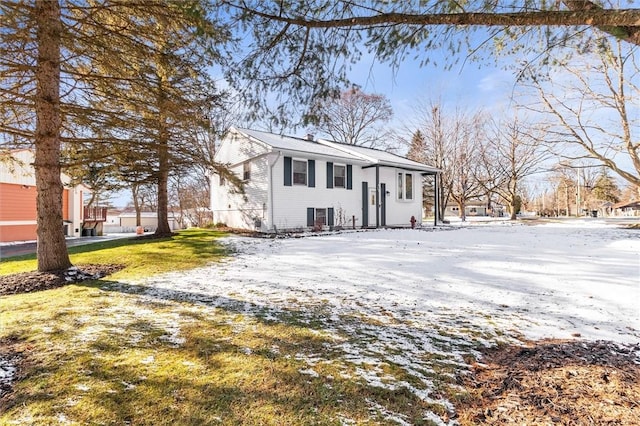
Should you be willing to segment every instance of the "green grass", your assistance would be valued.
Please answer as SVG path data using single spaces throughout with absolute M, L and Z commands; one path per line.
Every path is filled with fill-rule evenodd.
M 0 298 L 0 308 L 3 313 L 1 338 L 23 351 L 25 369 L 10 398 L 0 410 L 0 424 L 58 424 L 61 418 L 73 424 L 200 425 L 208 424 L 249 425 L 339 425 L 341 417 L 351 419 L 357 424 L 384 424 L 384 419 L 369 409 L 372 400 L 406 416 L 412 424 L 424 424 L 423 411 L 429 406 L 407 390 L 390 390 L 369 386 L 354 378 L 354 366 L 339 360 L 312 366 L 318 376 L 305 373 L 310 367 L 300 356 L 322 353 L 335 344 L 331 336 L 299 325 L 277 322 L 266 322 L 223 309 L 212 310 L 182 302 L 148 303 L 138 295 L 100 289 L 97 285 L 72 285 L 54 290 Z M 179 329 L 179 342 L 167 334 L 174 326 Z
M 377 361 L 354 362 L 339 346 L 346 341 L 364 352 L 376 339 L 370 330 L 403 325 L 395 322 L 386 324 L 364 316 L 344 316 L 339 324 L 326 327 L 333 308 L 325 303 L 305 305 L 303 300 L 291 304 L 297 307 L 274 314 L 267 305 L 247 311 L 243 300 L 227 300 L 221 305 L 204 305 L 174 298 L 171 294 L 145 296 L 144 286 L 128 283 L 126 279 L 191 268 L 222 259 L 229 254 L 216 241 L 222 233 L 205 230 L 191 230 L 163 240 L 118 240 L 71 248 L 72 263 L 123 263 L 127 268 L 107 278 L 40 292 L 0 297 L 0 348 L 21 354 L 20 373 L 11 393 L 0 400 L 0 424 L 211 425 L 363 425 L 398 424 L 394 418 L 416 425 L 431 425 L 424 412 L 445 414 L 446 409 L 436 401 L 423 400 L 407 387 L 422 389 L 424 384 L 402 365 L 390 362 L 380 353 Z M 425 369 L 430 364 L 443 373 L 430 372 L 444 394 L 452 371 L 444 358 L 425 355 Z M 30 270 L 36 267 L 33 255 L 0 262 L 0 274 Z M 372 385 L 362 378 L 360 372 L 378 372 L 386 383 L 404 383 L 408 386 L 388 387 Z M 400 354 L 390 348 L 390 355 Z
M 116 279 L 129 278 L 137 278 L 175 270 L 185 270 L 204 265 L 209 262 L 217 260 L 227 255 L 226 250 L 215 241 L 225 233 L 217 231 L 201 229 L 192 229 L 178 232 L 175 236 L 159 239 L 142 239 L 136 238 L 112 240 L 68 248 L 69 253 L 72 263 L 77 265 L 86 264 L 103 264 L 116 263 L 125 265 L 125 269 L 111 276 Z M 0 263 L 0 275 L 37 270 L 37 263 L 35 254 L 19 256 L 3 259 Z

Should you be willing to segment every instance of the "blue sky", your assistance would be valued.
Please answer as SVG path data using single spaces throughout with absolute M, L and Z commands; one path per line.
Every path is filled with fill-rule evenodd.
M 440 99 L 449 107 L 462 106 L 471 109 L 481 108 L 488 109 L 500 109 L 508 105 L 514 86 L 515 78 L 511 72 L 502 68 L 498 65 L 479 67 L 477 63 L 470 62 L 455 65 L 449 70 L 437 66 L 429 65 L 421 67 L 415 62 L 406 61 L 395 73 L 387 64 L 376 63 L 372 67 L 370 62 L 359 65 L 351 74 L 352 79 L 367 93 L 377 93 L 385 95 L 390 99 L 394 110 L 394 118 L 391 125 L 401 125 L 414 116 L 416 107 L 422 103 Z

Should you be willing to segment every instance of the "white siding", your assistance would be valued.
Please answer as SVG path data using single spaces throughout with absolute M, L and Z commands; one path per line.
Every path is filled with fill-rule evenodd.
M 362 208 L 361 180 L 362 171 L 360 165 L 353 165 L 353 189 L 339 188 L 327 188 L 327 160 L 315 159 L 315 187 L 310 187 L 298 185 L 284 186 L 284 156 L 281 156 L 275 164 L 273 170 L 273 195 L 274 203 L 273 222 L 278 230 L 302 228 L 307 228 L 307 208 L 334 208 L 334 224 L 348 227 L 352 227 L 352 215 L 356 218 L 355 227 L 362 227 Z M 312 158 L 305 158 L 301 156 L 293 159 L 307 160 Z M 346 223 L 339 223 L 340 218 L 344 218 Z M 346 164 L 336 160 L 334 164 Z
M 250 161 L 251 177 L 245 184 L 245 194 L 233 194 L 229 181 L 220 187 L 220 176 L 212 176 L 211 205 L 215 223 L 223 223 L 232 227 L 265 231 L 300 229 L 307 229 L 307 208 L 334 208 L 334 224 L 349 228 L 353 226 L 353 217 L 357 228 L 363 227 L 363 199 L 362 182 L 367 182 L 368 186 L 365 196 L 369 202 L 369 191 L 376 188 L 376 167 L 362 168 L 371 162 L 360 159 L 346 160 L 341 152 L 337 151 L 335 157 L 329 157 L 317 152 L 302 152 L 295 154 L 283 147 L 274 147 L 247 137 L 237 132 L 232 132 L 222 143 L 216 155 L 216 161 L 229 165 L 236 176 L 242 178 L 244 162 Z M 422 177 L 420 172 L 410 172 L 387 166 L 379 166 L 379 182 L 385 185 L 389 194 L 379 194 L 386 199 L 386 226 L 410 226 L 411 215 L 420 223 L 422 218 Z M 315 160 L 315 187 L 299 185 L 284 186 L 284 172 L 285 156 L 297 160 Z M 327 162 L 352 166 L 352 189 L 340 188 L 327 188 Z M 413 179 L 413 200 L 397 199 L 397 172 L 412 173 Z M 375 207 L 367 207 L 368 226 L 376 226 Z
M 262 144 L 232 132 L 222 143 L 216 155 L 216 161 L 231 165 L 230 169 L 238 178 L 243 179 L 244 163 L 250 162 L 250 179 L 244 183 L 244 194 L 235 193 L 233 186 L 228 180 L 220 187 L 220 177 L 216 175 L 211 176 L 211 205 L 214 223 L 223 223 L 231 227 L 246 229 L 256 229 L 256 221 L 265 222 L 267 218 L 268 192 L 268 161 L 265 155 L 269 150 Z
M 410 226 L 410 222 L 411 216 L 414 216 L 417 222 L 421 224 L 422 218 L 422 178 L 419 172 L 411 172 L 393 168 L 380 168 L 380 182 L 386 184 L 386 189 L 389 193 L 386 197 L 386 226 Z M 411 173 L 413 181 L 413 200 L 399 199 L 398 194 L 397 173 Z
M 0 159 L 2 162 L 0 169 L 0 182 L 25 185 L 35 186 L 35 179 L 34 170 L 32 164 L 34 160 L 33 154 L 28 150 L 20 150 L 11 153 L 11 158 L 4 158 Z
M 269 148 L 263 143 L 248 138 L 241 134 L 230 132 L 221 143 L 216 154 L 216 161 L 224 164 L 235 165 L 249 159 L 269 152 Z

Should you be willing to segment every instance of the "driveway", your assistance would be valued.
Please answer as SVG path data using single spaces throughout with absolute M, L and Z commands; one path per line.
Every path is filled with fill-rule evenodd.
M 36 241 L 25 241 L 27 242 L 9 243 L 4 243 L 0 244 L 0 259 L 1 259 L 35 253 L 36 251 Z M 67 247 L 79 246 L 116 239 L 136 237 L 136 233 L 114 233 L 106 235 L 91 237 L 72 237 L 66 239 Z

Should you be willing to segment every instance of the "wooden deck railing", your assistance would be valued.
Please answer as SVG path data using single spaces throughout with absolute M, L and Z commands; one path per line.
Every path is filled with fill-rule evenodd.
M 84 206 L 84 221 L 86 222 L 90 221 L 95 222 L 102 222 L 106 221 L 107 212 L 107 208 L 103 207 L 90 207 Z

